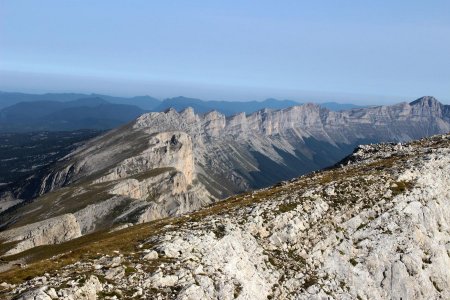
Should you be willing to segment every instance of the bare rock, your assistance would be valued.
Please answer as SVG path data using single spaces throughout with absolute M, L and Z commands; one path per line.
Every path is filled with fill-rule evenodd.
M 0 233 L 0 238 L 9 241 L 17 241 L 18 243 L 11 249 L 7 251 L 5 255 L 12 255 L 40 245 L 57 244 L 81 236 L 80 226 L 73 214 L 67 214 L 60 216 L 24 226 L 5 231 Z

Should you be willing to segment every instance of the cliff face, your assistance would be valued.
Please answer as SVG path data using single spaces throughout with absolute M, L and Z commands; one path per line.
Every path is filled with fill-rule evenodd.
M 151 134 L 165 130 L 182 130 L 192 137 L 197 171 L 205 176 L 201 178 L 212 193 L 221 198 L 228 195 L 253 188 L 261 187 L 331 165 L 341 159 L 360 143 L 387 141 L 405 141 L 450 131 L 450 115 L 447 107 L 431 97 L 424 97 L 411 103 L 402 103 L 397 105 L 366 108 L 339 112 L 330 111 L 314 104 L 308 104 L 280 110 L 262 110 L 249 115 L 242 113 L 228 118 L 215 111 L 202 115 L 196 115 L 191 108 L 179 113 L 172 109 L 162 113 L 150 113 L 142 116 L 133 124 L 133 128 Z
M 30 225 L 13 229 L 8 231 L 0 232 L 0 239 L 2 239 L 4 243 L 13 243 L 16 244 L 3 254 L 5 255 L 12 255 L 37 246 L 52 244 L 56 244 L 70 240 L 81 236 L 80 226 L 73 214 L 66 214 L 57 217 L 34 223 Z
M 190 109 L 179 112 L 172 109 L 165 112 L 144 114 L 135 121 L 123 127 L 111 131 L 90 141 L 58 162 L 42 179 L 36 194 L 38 198 L 0 214 L 0 226 L 5 229 L 24 226 L 66 214 L 74 214 L 83 234 L 118 225 L 123 226 L 140 223 L 193 211 L 231 195 L 248 190 L 263 187 L 332 165 L 341 159 L 360 143 L 382 141 L 402 141 L 450 131 L 450 110 L 432 97 L 425 97 L 410 103 L 333 112 L 312 103 L 280 110 L 264 110 L 248 115 L 243 113 L 228 117 L 214 111 L 200 116 Z
M 280 110 L 263 110 L 247 115 L 242 113 L 227 118 L 223 115 L 215 111 L 206 114 L 202 116 L 195 114 L 191 108 L 179 113 L 172 109 L 164 113 L 150 113 L 139 117 L 133 127 L 138 128 L 147 128 L 147 132 L 158 132 L 169 128 L 181 130 L 207 137 L 218 137 L 222 135 L 230 135 L 244 137 L 254 134 L 269 136 L 278 134 L 282 135 L 292 130 L 298 130 L 302 137 L 313 135 L 318 139 L 326 139 L 330 142 L 336 143 L 339 138 L 345 137 L 344 141 L 349 142 L 363 134 L 369 134 L 391 140 L 404 140 L 417 138 L 423 131 L 418 133 L 414 130 L 427 125 L 431 128 L 445 132 L 450 129 L 448 107 L 439 103 L 434 97 L 424 97 L 410 103 L 402 103 L 395 105 L 364 108 L 338 112 L 331 111 L 314 104 L 307 104 Z M 409 127 L 406 131 L 402 131 L 405 127 Z
M 357 109 L 339 112 L 330 111 L 317 105 L 309 104 L 278 110 L 262 110 L 249 115 L 242 113 L 227 118 L 214 110 L 204 115 L 198 115 L 190 108 L 179 113 L 172 108 L 165 112 L 144 114 L 133 123 L 105 134 L 70 154 L 42 179 L 40 187 L 35 194 L 39 196 L 55 189 L 81 181 L 87 177 L 96 177 L 95 182 L 116 180 L 154 168 L 163 167 L 174 167 L 186 177 L 187 184 L 191 184 L 198 174 L 213 195 L 220 198 L 252 188 L 257 188 L 328 166 L 341 159 L 360 143 L 386 141 L 405 141 L 450 131 L 450 109 L 432 97 L 424 97 L 410 103 Z M 267 171 L 275 168 L 279 169 L 271 175 Z
M 117 239 L 128 237 L 129 245 L 111 244 L 111 236 L 96 240 L 102 250 L 64 267 L 41 271 L 56 274 L 28 279 L 16 286 L 7 285 L 6 297 L 48 297 L 53 294 L 80 299 L 73 295 L 79 289 L 88 290 L 93 300 L 100 294 L 118 293 L 129 298 L 136 297 L 162 299 L 447 299 L 450 295 L 450 253 L 450 135 L 441 135 L 409 143 L 369 145 L 359 147 L 337 167 L 280 183 L 273 187 L 246 193 L 192 214 L 117 232 Z M 98 278 L 106 278 L 108 282 L 98 283 Z
M 20 207 L 15 210 L 4 213 L 2 217 L 2 225 L 10 229 L 0 233 L 0 239 L 4 236 L 12 238 L 20 232 L 28 232 L 24 235 L 20 235 L 20 243 L 4 254 L 8 255 L 41 245 L 57 243 L 101 229 L 111 228 L 116 225 L 129 225 L 189 212 L 212 203 L 215 199 L 198 180 L 195 172 L 192 139 L 187 133 L 178 131 L 169 131 L 151 134 L 135 133 L 125 130 L 121 130 L 94 140 L 85 147 L 75 152 L 43 179 L 41 191 L 49 191 L 31 203 Z M 57 221 L 54 225 L 59 230 L 48 230 L 36 231 L 47 219 Z M 78 225 L 77 234 L 71 233 L 73 221 Z M 70 215 L 71 219 L 59 216 L 62 214 Z M 8 239 L 3 242 L 17 241 Z M 57 238 L 58 235 L 66 238 Z

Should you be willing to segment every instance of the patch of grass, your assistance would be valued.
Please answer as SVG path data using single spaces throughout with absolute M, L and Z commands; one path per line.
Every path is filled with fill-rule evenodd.
M 148 178 L 157 176 L 167 172 L 176 172 L 176 169 L 172 167 L 165 167 L 163 168 L 158 168 L 152 169 L 148 171 L 139 173 L 140 174 L 133 175 L 128 178 L 131 178 L 140 181 L 144 180 Z
M 411 182 L 403 181 L 396 181 L 390 188 L 392 192 L 393 196 L 395 196 L 403 193 L 412 188 L 413 184 Z
M 385 234 L 392 235 L 392 231 L 391 230 L 387 228 L 388 229 L 386 229 L 381 233 Z
M 219 239 L 223 238 L 226 234 L 226 229 L 224 225 L 220 224 L 218 225 L 217 225 L 213 231 L 213 232 L 215 235 L 217 239 Z
M 312 286 L 318 283 L 318 279 L 317 276 L 313 275 L 310 275 L 310 276 L 306 278 L 304 282 L 302 287 L 306 290 L 307 289 L 311 286 Z
M 367 223 L 361 223 L 357 228 L 356 230 L 360 230 L 366 227 L 367 225 Z
M 292 202 L 288 203 L 284 203 L 282 204 L 278 207 L 278 212 L 283 213 L 285 213 L 294 210 L 300 204 L 297 202 Z
M 429 257 L 423 257 L 422 260 L 423 263 L 426 264 L 431 264 L 431 258 Z
M 124 230 L 111 233 L 104 231 L 95 232 L 67 242 L 55 245 L 48 245 L 36 247 L 14 255 L 2 258 L 7 261 L 11 261 L 25 259 L 28 265 L 22 268 L 15 268 L 0 274 L 0 282 L 20 283 L 28 278 L 32 278 L 59 269 L 64 266 L 85 259 L 90 259 L 98 256 L 98 253 L 108 254 L 112 255 L 114 250 L 118 250 L 122 252 L 131 252 L 135 250 L 140 242 L 150 235 L 159 232 L 166 222 L 155 222 L 150 225 L 148 224 L 137 225 L 131 230 Z
M 243 289 L 241 284 L 239 283 L 235 283 L 234 286 L 235 286 L 234 291 L 234 298 L 237 298 L 240 294 L 242 292 L 242 288 Z
M 6 242 L 2 240 L 0 240 L 0 255 L 2 255 L 16 246 L 19 242 L 19 241 Z M 3 261 L 3 258 L 0 258 L 0 261 Z
M 120 294 L 114 291 L 111 292 L 101 291 L 97 294 L 99 298 L 100 299 L 104 299 L 116 296 L 116 299 L 120 299 L 123 297 Z
M 440 293 L 444 290 L 440 288 L 439 288 L 438 284 L 430 278 L 430 280 L 432 283 L 435 289 Z
M 10 228 L 22 226 L 50 218 L 80 210 L 91 204 L 98 203 L 113 197 L 107 191 L 109 183 L 101 183 L 93 185 L 76 185 L 69 187 L 65 187 L 43 195 L 32 202 L 18 209 L 13 213 L 22 217 L 18 219 L 17 218 Z M 8 215 L 2 215 L 1 219 L 4 223 L 12 217 Z

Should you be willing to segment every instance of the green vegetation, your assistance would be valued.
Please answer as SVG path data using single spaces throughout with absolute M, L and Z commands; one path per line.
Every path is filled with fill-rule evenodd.
M 310 276 L 306 278 L 304 284 L 303 282 L 303 287 L 305 290 L 309 288 L 309 287 L 314 285 L 318 283 L 318 279 L 317 276 L 313 275 L 310 275 Z
M 137 180 L 140 181 L 153 177 L 160 175 L 167 172 L 176 172 L 176 169 L 172 167 L 165 167 L 163 168 L 158 168 L 152 169 L 148 171 L 133 175 L 129 177 Z
M 22 133 L 0 133 L 0 183 L 15 182 L 19 182 L 26 179 L 31 175 L 39 175 L 39 170 L 44 169 L 46 165 L 55 162 L 66 155 L 81 143 L 96 136 L 103 132 L 96 130 L 79 130 L 77 131 L 72 131 L 50 132 L 46 131 Z
M 348 261 L 354 266 L 355 266 L 359 263 L 355 260 L 357 259 L 352 258 Z
M 293 210 L 300 204 L 297 202 L 292 202 L 288 203 L 284 203 L 282 204 L 278 207 L 278 211 L 281 213 L 285 213 Z
M 358 226 L 356 230 L 360 230 L 364 228 L 369 224 L 367 223 L 363 223 L 365 222 L 362 223 Z
M 234 298 L 237 298 L 240 294 L 242 291 L 242 285 L 239 283 L 235 283 L 234 286 L 235 286 L 234 293 Z
M 217 225 L 213 231 L 214 235 L 215 233 L 216 238 L 220 239 L 224 237 L 226 234 L 226 229 L 224 225 L 220 224 L 218 225 Z
M 438 284 L 430 278 L 430 280 L 432 283 L 434 287 L 439 293 L 443 291 L 443 289 L 439 288 Z

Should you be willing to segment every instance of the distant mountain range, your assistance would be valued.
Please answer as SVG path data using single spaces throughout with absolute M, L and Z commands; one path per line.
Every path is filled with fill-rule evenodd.
M 64 102 L 43 100 L 39 100 L 31 102 L 20 102 L 11 106 L 4 108 L 0 111 L 0 131 L 18 131 L 22 132 L 31 131 L 62 131 L 82 129 L 109 129 L 126 123 L 134 119 L 146 111 L 134 105 L 118 104 L 113 104 L 97 97 L 92 97 Z
M 191 107 L 200 115 L 215 110 L 228 117 L 242 112 L 249 114 L 262 109 L 282 109 L 302 104 L 291 100 L 268 99 L 263 101 L 207 101 L 193 98 L 181 97 L 170 98 L 162 101 L 149 96 L 138 96 L 129 98 L 95 94 L 62 93 L 34 94 L 0 92 L 0 131 L 22 132 L 43 130 L 48 131 L 88 129 L 110 129 L 129 122 L 145 112 L 160 112 L 172 108 L 178 111 Z M 345 110 L 362 107 L 352 104 L 343 104 L 332 102 L 319 104 L 332 111 Z
M 152 110 L 158 106 L 161 102 L 160 100 L 147 96 L 140 96 L 128 98 L 122 97 L 117 97 L 105 95 L 95 94 L 67 93 L 56 93 L 36 94 L 32 94 L 9 92 L 4 92 L 0 91 L 0 109 L 22 102 L 54 101 L 61 102 L 67 102 L 82 99 L 99 98 L 113 104 L 124 104 L 137 106 L 144 110 Z

